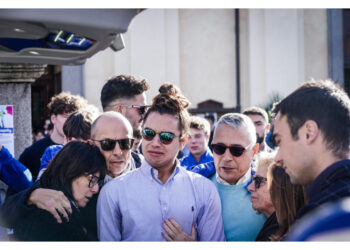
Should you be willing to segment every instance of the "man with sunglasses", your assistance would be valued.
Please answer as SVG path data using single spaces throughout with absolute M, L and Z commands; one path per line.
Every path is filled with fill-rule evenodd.
M 217 187 L 221 200 L 223 221 L 226 239 L 229 241 L 254 241 L 266 219 L 265 215 L 257 214 L 252 208 L 250 198 L 250 193 L 247 189 L 248 184 L 252 181 L 252 172 L 251 165 L 255 154 L 257 153 L 259 146 L 256 142 L 256 130 L 250 118 L 245 115 L 236 113 L 228 113 L 220 118 L 215 129 L 212 144 L 214 164 L 216 171 L 210 178 Z
M 146 97 L 145 93 L 150 87 L 148 81 L 145 79 L 138 79 L 132 76 L 128 75 L 119 75 L 111 78 L 105 83 L 102 89 L 100 98 L 102 106 L 104 112 L 109 111 L 113 111 L 121 113 L 122 115 L 126 117 L 132 126 L 133 130 L 136 134 L 138 132 L 136 131 L 141 129 L 141 124 L 144 115 L 149 107 L 146 103 Z M 143 159 L 142 155 L 134 152 L 131 153 L 137 167 L 140 167 Z
M 92 125 L 91 132 L 91 139 L 96 146 L 98 146 L 101 152 L 105 156 L 107 167 L 107 173 L 108 175 L 106 181 L 119 176 L 123 173 L 136 169 L 136 166 L 134 160 L 131 156 L 131 151 L 134 139 L 131 125 L 125 117 L 119 113 L 111 111 L 102 114 L 96 119 Z
M 272 203 L 271 198 L 268 187 L 267 176 L 268 168 L 274 161 L 275 153 L 261 152 L 258 155 L 256 162 L 256 172 L 253 177 L 253 181 L 248 185 L 248 189 L 251 193 L 251 198 L 252 208 L 259 213 L 264 214 L 268 218 L 264 224 L 257 237 L 254 241 L 270 241 L 269 237 L 276 233 L 279 227 L 276 216 L 275 209 Z

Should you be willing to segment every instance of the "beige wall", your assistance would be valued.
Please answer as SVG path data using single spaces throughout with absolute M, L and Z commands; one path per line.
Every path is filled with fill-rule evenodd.
M 151 89 L 147 94 L 149 102 L 156 93 L 161 83 L 165 81 L 171 82 L 179 86 L 192 103 L 192 107 L 196 107 L 198 103 L 209 99 L 213 99 L 224 103 L 227 108 L 236 106 L 236 80 L 234 22 L 235 18 L 233 9 L 148 9 L 135 17 L 129 27 L 129 31 L 124 35 L 126 48 L 116 53 L 108 49 L 88 60 L 85 66 L 85 96 L 92 102 L 100 107 L 99 99 L 101 89 L 108 77 L 118 74 L 130 74 L 148 79 L 151 84 Z M 272 93 L 278 93 L 284 96 L 290 93 L 302 82 L 312 77 L 317 78 L 328 78 L 327 29 L 327 15 L 326 10 L 300 9 L 244 9 L 240 11 L 241 59 L 241 100 L 243 108 L 252 105 L 259 105 L 264 104 Z

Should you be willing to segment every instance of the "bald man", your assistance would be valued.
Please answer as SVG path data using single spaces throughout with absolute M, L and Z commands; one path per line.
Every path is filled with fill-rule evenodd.
M 133 143 L 133 131 L 130 123 L 122 114 L 112 111 L 108 111 L 99 116 L 92 125 L 91 132 L 91 139 L 97 147 L 98 146 L 101 152 L 104 156 L 106 160 L 108 173 L 107 179 L 105 182 L 113 178 L 117 177 L 123 173 L 130 171 L 136 168 L 135 163 L 131 155 L 131 150 Z
M 91 139 L 90 143 L 94 143 L 100 149 L 106 160 L 108 174 L 105 179 L 104 183 L 122 174 L 135 169 L 135 164 L 131 155 L 131 150 L 133 143 L 133 136 L 132 127 L 129 121 L 121 114 L 113 111 L 108 111 L 100 115 L 93 123 L 91 129 Z M 59 224 L 69 219 L 68 214 L 72 212 L 69 200 L 59 191 L 48 189 L 39 188 L 34 184 L 31 188 L 10 197 L 11 199 L 4 202 L 5 207 L 1 208 L 1 213 L 6 215 L 6 220 L 0 222 L 5 227 L 14 228 L 17 223 L 21 223 L 20 217 L 30 211 L 30 206 L 34 205 L 51 213 L 56 219 Z M 83 217 L 89 219 L 84 221 L 87 233 L 95 235 L 97 241 L 96 206 L 98 194 L 95 194 L 85 208 L 80 209 Z M 64 221 L 61 220 L 64 216 Z

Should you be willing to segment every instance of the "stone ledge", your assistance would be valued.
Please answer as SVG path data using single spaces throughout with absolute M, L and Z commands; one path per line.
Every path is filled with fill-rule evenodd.
M 36 81 L 37 79 L 43 75 L 47 66 L 46 64 L 18 64 L 4 63 L 0 63 L 0 83 L 32 83 Z

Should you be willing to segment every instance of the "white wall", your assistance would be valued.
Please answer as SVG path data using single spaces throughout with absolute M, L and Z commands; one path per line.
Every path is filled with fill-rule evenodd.
M 147 9 L 135 17 L 131 23 L 128 31 L 124 36 L 126 48 L 116 53 L 109 49 L 99 53 L 87 61 L 85 68 L 85 95 L 89 101 L 100 107 L 100 92 L 103 85 L 110 76 L 121 74 L 129 74 L 139 77 L 147 78 L 151 84 L 151 90 L 147 92 L 148 102 L 157 94 L 160 84 L 167 81 L 179 86 L 192 103 L 192 107 L 196 107 L 198 103 L 209 99 L 213 99 L 224 103 L 224 107 L 228 108 L 236 106 L 235 27 L 234 9 Z M 241 100 L 243 108 L 252 105 L 261 105 L 267 102 L 270 95 L 275 92 L 285 96 L 295 89 L 300 83 L 313 77 L 317 79 L 328 77 L 327 32 L 327 17 L 326 10 L 280 9 L 244 9 L 240 11 L 241 59 Z

